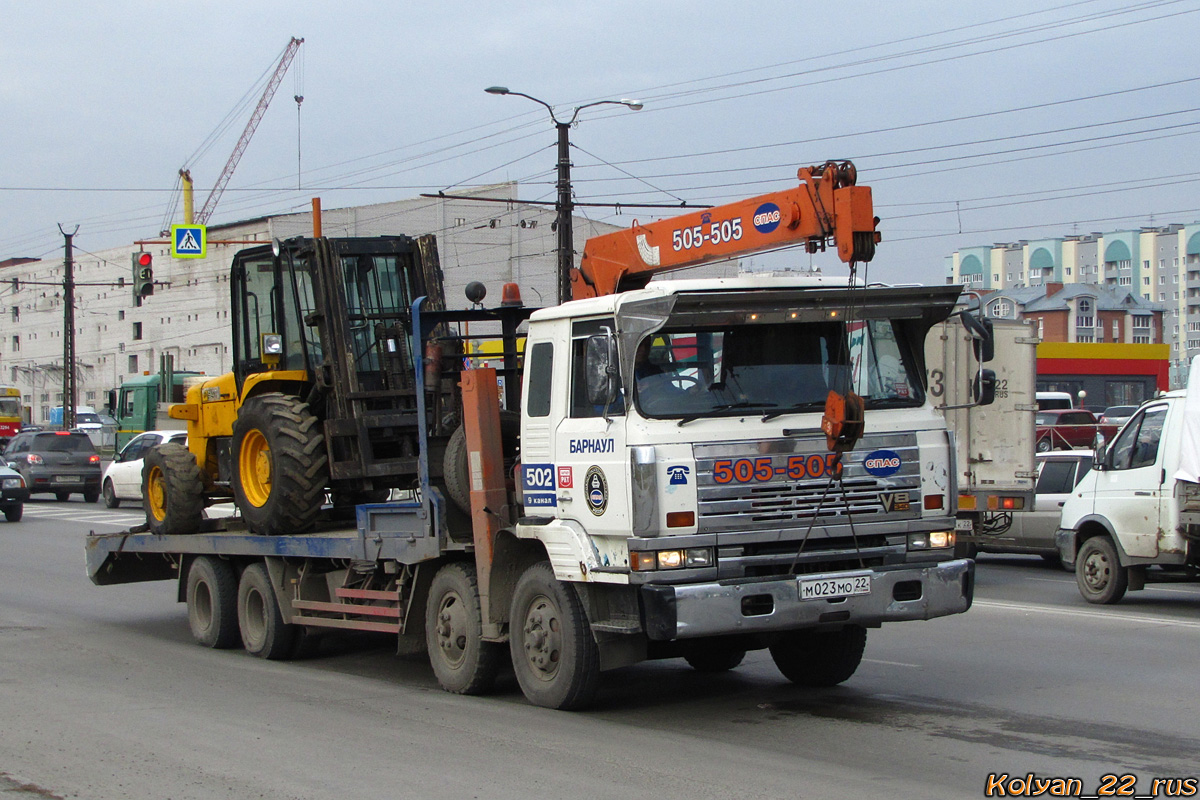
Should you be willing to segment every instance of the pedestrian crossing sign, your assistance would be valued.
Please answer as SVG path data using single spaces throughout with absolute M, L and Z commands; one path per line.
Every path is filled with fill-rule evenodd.
M 205 258 L 207 253 L 207 242 L 206 225 L 193 225 L 177 224 L 171 226 L 171 257 L 176 258 Z

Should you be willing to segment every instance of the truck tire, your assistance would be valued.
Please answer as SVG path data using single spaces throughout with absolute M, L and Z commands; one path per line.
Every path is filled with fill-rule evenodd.
M 286 623 L 283 618 L 265 565 L 260 562 L 249 565 L 243 572 L 238 586 L 237 599 L 237 615 L 243 646 L 252 655 L 271 660 L 284 660 L 292 657 L 300 626 Z
M 454 431 L 448 441 L 443 461 L 443 475 L 447 492 L 452 502 L 465 513 L 471 514 L 470 493 L 470 480 L 465 426 L 460 424 Z M 520 428 L 520 415 L 516 412 L 501 410 L 500 415 L 500 429 L 506 476 L 513 463 L 519 446 Z
M 867 632 L 865 628 L 858 626 L 847 626 L 838 631 L 822 632 L 805 630 L 787 633 L 775 644 L 770 647 L 770 653 L 776 665 L 787 679 L 798 685 L 808 687 L 828 687 L 837 685 L 849 679 L 858 668 L 864 652 Z
M 106 478 L 102 490 L 105 506 L 110 509 L 119 508 L 121 500 L 115 495 L 115 489 L 111 480 Z
M 697 649 L 684 655 L 685 661 L 695 670 L 706 673 L 717 673 L 729 671 L 739 666 L 744 659 L 747 651 L 742 648 L 728 648 L 715 646 L 711 648 Z
M 477 579 L 474 568 L 464 563 L 451 563 L 444 566 L 437 572 L 431 584 L 426 610 L 426 644 L 431 665 L 441 686 L 448 692 L 471 695 L 487 693 L 492 687 L 500 667 L 503 652 L 501 644 L 482 641 L 482 619 Z
M 1114 604 L 1121 600 L 1128 587 L 1128 569 L 1120 564 L 1115 547 L 1107 536 L 1099 535 L 1086 540 L 1079 549 L 1075 561 L 1075 571 L 1077 585 L 1084 599 L 1093 604 Z
M 581 603 L 573 588 L 557 580 L 548 562 L 538 562 L 526 569 L 515 588 L 510 617 L 510 649 L 515 675 L 526 698 L 536 705 L 552 709 L 573 710 L 583 708 L 593 700 L 599 685 L 599 651 Z
M 320 424 L 307 405 L 296 398 L 277 393 L 267 393 L 249 399 L 243 405 L 233 426 L 233 467 L 232 486 L 236 504 L 251 531 L 264 535 L 305 533 L 314 526 L 325 498 L 325 488 L 328 481 L 328 460 Z
M 157 535 L 184 535 L 198 533 L 203 518 L 204 500 L 204 485 L 200 469 L 190 451 L 180 443 L 167 443 L 151 448 L 144 458 L 142 477 L 142 493 L 149 531 Z
M 236 647 L 241 643 L 237 615 L 238 580 L 232 565 L 227 561 L 212 556 L 200 556 L 193 561 L 189 569 L 186 587 L 186 599 L 189 627 L 195 641 L 204 646 L 217 649 L 228 649 Z
M 23 513 L 23 504 L 20 503 L 12 506 L 5 507 L 4 511 L 4 515 L 7 522 L 18 522 L 21 520 Z

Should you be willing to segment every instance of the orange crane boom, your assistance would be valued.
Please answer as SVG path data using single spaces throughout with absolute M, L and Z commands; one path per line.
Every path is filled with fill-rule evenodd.
M 586 242 L 579 267 L 571 271 L 571 287 L 574 300 L 644 287 L 654 275 L 704 263 L 803 243 L 809 253 L 824 250 L 831 240 L 843 262 L 869 262 L 880 239 L 869 186 L 856 186 L 857 172 L 849 161 L 799 168 L 800 186 L 677 217 L 654 222 L 591 238 Z

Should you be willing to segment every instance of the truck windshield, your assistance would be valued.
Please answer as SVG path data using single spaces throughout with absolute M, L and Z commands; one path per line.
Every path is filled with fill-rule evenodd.
M 823 410 L 829 391 L 853 390 L 864 398 L 867 409 L 920 406 L 924 401 L 923 389 L 907 347 L 890 320 L 873 320 L 855 323 L 829 322 L 752 324 L 683 330 L 667 327 L 641 340 L 634 358 L 635 404 L 642 415 L 653 418 L 693 418 L 761 413 L 765 419 L 787 413 Z

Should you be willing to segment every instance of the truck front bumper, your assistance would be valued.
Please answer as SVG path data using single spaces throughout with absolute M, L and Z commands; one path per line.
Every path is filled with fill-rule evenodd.
M 734 634 L 777 632 L 826 626 L 851 624 L 872 627 L 890 621 L 929 619 L 968 611 L 973 599 L 974 562 L 967 558 L 925 565 L 900 565 L 768 579 L 753 579 L 678 585 L 643 585 L 641 589 L 647 637 L 662 641 Z M 870 593 L 831 599 L 800 599 L 800 581 L 851 577 L 870 576 Z

